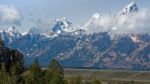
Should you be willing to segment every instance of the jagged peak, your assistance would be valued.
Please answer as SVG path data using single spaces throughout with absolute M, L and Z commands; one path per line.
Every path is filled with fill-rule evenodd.
M 92 17 L 90 19 L 84 26 L 85 30 L 86 29 L 91 25 L 94 23 L 98 23 L 100 18 L 100 14 L 98 13 L 94 13 Z
M 119 14 L 123 15 L 121 14 L 127 14 L 134 13 L 138 11 L 138 8 L 134 0 L 132 1 L 126 6 L 119 11 Z
M 56 19 L 55 23 L 56 21 L 56 23 L 59 22 L 68 23 L 72 24 L 71 21 L 70 23 L 66 17 L 63 17 L 59 19 Z
M 7 28 L 6 31 L 11 32 L 16 32 L 17 30 L 15 26 L 11 26 Z
M 93 14 L 92 18 L 95 19 L 99 19 L 100 18 L 100 14 L 98 13 L 94 13 L 96 14 Z
M 64 17 L 60 19 L 57 19 L 53 27 L 52 26 L 52 31 L 57 34 L 69 34 L 73 32 L 75 32 L 80 29 L 81 29 L 81 28 L 75 25 L 74 25 L 69 21 L 67 20 L 69 19 L 67 19 Z

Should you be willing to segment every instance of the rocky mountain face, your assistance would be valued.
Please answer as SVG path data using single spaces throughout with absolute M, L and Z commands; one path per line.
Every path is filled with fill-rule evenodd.
M 123 34 L 107 32 L 86 33 L 88 26 L 93 25 L 97 26 L 98 20 L 100 18 L 100 14 L 95 13 L 93 16 L 89 21 L 84 27 L 75 26 L 70 22 L 66 20 L 68 19 L 57 20 L 55 24 L 52 28 L 52 31 L 44 33 L 38 33 L 32 29 L 29 32 L 25 33 L 20 33 L 19 31 L 15 31 L 15 28 L 10 28 L 6 30 L 1 30 L 0 33 L 1 37 L 2 37 L 6 44 L 6 46 L 14 48 L 21 51 L 24 55 L 26 57 L 24 57 L 26 65 L 27 65 L 31 64 L 34 59 L 38 58 L 41 65 L 42 66 L 44 67 L 48 65 L 50 60 L 53 58 L 57 59 L 64 67 L 71 67 L 76 68 L 74 67 L 87 68 L 91 68 L 112 69 L 122 69 L 143 70 L 149 70 L 150 68 L 150 35 L 149 33 L 141 34 L 137 34 L 129 33 Z M 132 2 L 131 4 L 121 10 L 122 11 L 120 14 L 130 13 L 136 11 L 137 11 L 137 9 L 136 4 Z
M 110 34 L 107 32 L 102 32 L 100 33 L 96 33 L 88 35 L 84 34 L 78 35 L 78 36 L 70 34 L 66 35 L 60 35 L 56 37 L 45 37 L 44 35 L 36 34 L 37 35 L 29 34 L 25 35 L 19 38 L 15 38 L 11 43 L 7 44 L 7 46 L 12 47 L 21 51 L 22 51 L 25 56 L 25 61 L 27 65 L 31 63 L 34 59 L 34 58 L 38 58 L 40 63 L 43 67 L 47 65 L 52 58 L 56 58 L 65 67 L 77 67 L 88 68 L 117 69 L 137 69 L 135 70 L 144 69 L 149 69 L 150 63 L 150 35 L 148 34 L 142 34 L 144 35 L 138 34 L 131 34 L 123 36 L 116 35 L 118 36 L 118 38 L 112 39 Z

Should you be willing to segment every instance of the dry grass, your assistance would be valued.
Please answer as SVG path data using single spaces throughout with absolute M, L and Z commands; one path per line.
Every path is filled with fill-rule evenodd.
M 95 77 L 104 82 L 113 81 L 114 83 L 117 82 L 124 82 L 124 81 L 128 82 L 133 81 L 137 84 L 150 84 L 150 73 L 149 71 L 145 72 L 147 71 L 127 71 L 123 70 L 125 71 L 117 70 L 100 70 L 84 69 L 65 69 L 64 71 L 66 79 L 67 78 L 68 78 L 75 75 L 79 74 L 82 75 L 83 79 L 86 80 L 90 80 L 94 77 Z

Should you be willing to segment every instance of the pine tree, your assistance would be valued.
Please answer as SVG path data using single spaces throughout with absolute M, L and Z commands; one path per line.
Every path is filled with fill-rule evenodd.
M 34 63 L 34 64 L 31 65 L 29 71 L 30 71 L 28 75 L 27 76 L 26 80 L 26 84 L 43 84 L 43 73 L 40 66 L 39 65 L 38 61 L 36 59 Z M 29 80 L 29 78 L 30 78 L 30 79 Z
M 45 83 L 48 84 L 64 84 L 64 79 L 63 81 L 64 76 L 62 67 L 60 65 L 54 58 L 49 65 L 48 69 L 46 70 L 45 79 Z
M 9 70 L 12 81 L 12 83 L 15 84 L 19 83 L 19 80 L 21 80 L 20 73 L 18 71 L 16 66 L 14 65 L 13 64 L 10 68 L 10 72 Z
M 131 84 L 135 84 L 135 83 L 132 79 Z
M 25 72 L 24 75 L 25 75 L 23 79 L 24 79 L 24 84 L 35 84 L 32 77 L 32 74 L 29 70 Z
M 0 38 L 0 47 L 3 47 L 5 44 L 1 37 Z
M 17 73 L 21 74 L 24 68 L 24 63 L 23 54 L 16 50 L 11 50 L 10 54 L 11 62 L 11 66 L 14 65 L 16 66 L 17 72 Z
M 10 77 L 6 70 L 5 65 L 6 64 L 2 64 L 1 66 L 0 75 L 0 84 L 12 84 L 11 78 Z
M 100 81 L 95 78 L 92 80 L 92 84 L 102 84 Z
M 69 84 L 83 84 L 83 80 L 82 75 L 81 77 L 78 73 L 78 75 L 73 77 L 69 80 Z

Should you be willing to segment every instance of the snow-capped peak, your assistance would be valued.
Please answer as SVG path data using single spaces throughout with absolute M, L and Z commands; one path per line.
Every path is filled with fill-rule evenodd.
M 125 7 L 119 11 L 119 14 L 128 14 L 133 13 L 138 11 L 138 8 L 135 2 L 133 1 Z
M 15 26 L 11 26 L 7 29 L 5 30 L 8 32 L 16 32 L 17 31 Z
M 14 36 L 19 33 L 15 26 L 9 26 L 8 28 L 0 30 L 1 35 L 3 33 L 7 33 L 8 35 L 13 37 Z
M 4 43 L 8 43 L 8 44 L 12 42 L 13 40 L 21 37 L 21 33 L 17 30 L 15 26 L 8 26 L 10 27 L 0 30 L 0 37 L 6 42 Z
M 86 29 L 91 25 L 99 24 L 98 23 L 100 18 L 100 14 L 97 13 L 93 14 L 93 15 L 90 19 L 84 26 L 85 29 L 86 27 Z
M 81 28 L 79 28 L 79 27 L 74 25 L 65 18 L 61 18 L 63 19 L 56 20 L 56 22 L 53 28 L 52 27 L 53 32 L 57 33 L 58 34 L 64 34 L 73 32 Z
M 56 20 L 56 22 L 53 28 L 52 27 L 53 31 L 54 32 L 59 34 L 63 31 L 69 32 L 69 28 L 67 27 L 70 27 L 72 23 L 69 22 L 69 20 L 68 22 L 66 18 L 63 18 L 59 20 Z
M 95 13 L 92 17 L 92 19 L 99 19 L 100 18 L 100 14 L 99 13 Z

